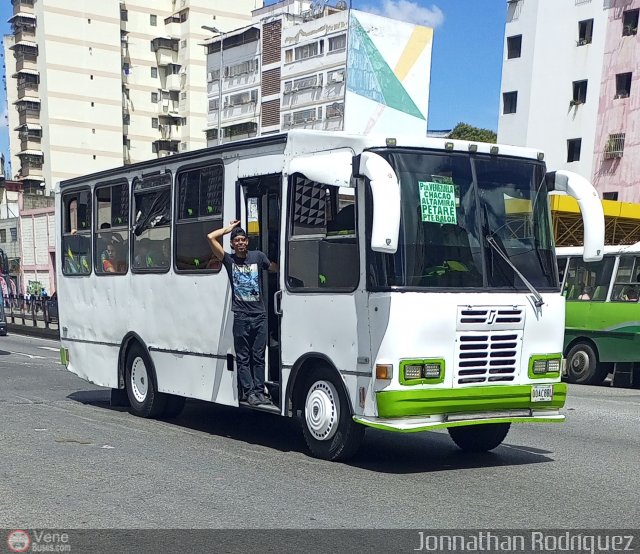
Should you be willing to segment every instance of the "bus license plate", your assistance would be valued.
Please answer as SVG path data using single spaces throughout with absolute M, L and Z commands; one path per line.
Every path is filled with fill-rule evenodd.
M 532 386 L 531 393 L 531 402 L 544 402 L 553 400 L 553 385 L 536 385 Z

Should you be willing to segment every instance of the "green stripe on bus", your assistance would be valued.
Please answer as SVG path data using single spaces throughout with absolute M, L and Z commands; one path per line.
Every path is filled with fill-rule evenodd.
M 565 383 L 553 383 L 553 399 L 549 402 L 531 402 L 531 385 L 473 387 L 458 389 L 418 389 L 395 391 L 381 391 L 376 394 L 379 418 L 387 418 L 417 416 L 427 416 L 439 414 L 488 411 L 511 409 L 534 409 L 538 410 L 551 409 L 557 410 L 565 405 L 567 387 Z

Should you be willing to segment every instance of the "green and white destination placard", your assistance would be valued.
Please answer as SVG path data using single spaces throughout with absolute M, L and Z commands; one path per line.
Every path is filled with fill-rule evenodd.
M 455 186 L 452 184 L 446 184 L 426 181 L 418 181 L 422 221 L 446 224 L 457 224 Z

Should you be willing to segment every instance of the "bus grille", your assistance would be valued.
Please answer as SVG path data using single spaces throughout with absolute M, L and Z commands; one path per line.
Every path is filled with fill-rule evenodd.
M 457 331 L 468 330 L 501 330 L 524 329 L 525 309 L 521 306 L 458 306 Z
M 519 365 L 521 347 L 522 331 L 492 331 L 484 333 L 458 333 L 457 350 L 457 364 L 455 378 L 455 383 L 460 385 L 488 383 L 495 384 L 513 382 Z

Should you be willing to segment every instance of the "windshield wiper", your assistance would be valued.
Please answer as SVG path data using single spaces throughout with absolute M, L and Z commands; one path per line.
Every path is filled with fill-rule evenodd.
M 514 271 L 533 295 L 536 298 L 534 303 L 536 307 L 540 307 L 544 305 L 544 301 L 540 294 L 511 261 L 498 245 L 492 235 L 487 235 L 486 238 L 487 243 L 491 246 Z

